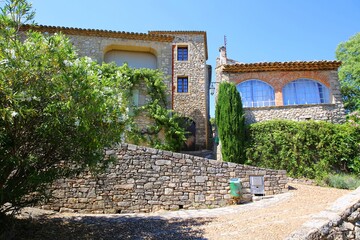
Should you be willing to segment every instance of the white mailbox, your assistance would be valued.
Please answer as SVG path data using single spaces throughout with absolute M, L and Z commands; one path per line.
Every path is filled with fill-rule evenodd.
M 265 194 L 264 187 L 264 176 L 250 176 L 250 185 L 251 193 L 255 195 L 263 195 Z

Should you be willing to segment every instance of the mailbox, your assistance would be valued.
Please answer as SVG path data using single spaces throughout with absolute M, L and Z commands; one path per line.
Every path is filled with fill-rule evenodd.
M 264 187 L 264 177 L 262 176 L 250 176 L 250 185 L 251 193 L 255 195 L 263 195 L 265 194 Z

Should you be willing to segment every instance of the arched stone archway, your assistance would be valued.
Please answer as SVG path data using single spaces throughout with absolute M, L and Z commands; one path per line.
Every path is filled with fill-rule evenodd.
M 184 127 L 186 132 L 187 132 L 185 136 L 186 137 L 186 141 L 184 142 L 183 151 L 195 151 L 196 149 L 196 123 L 192 119 L 184 117 L 182 122 L 183 126 Z

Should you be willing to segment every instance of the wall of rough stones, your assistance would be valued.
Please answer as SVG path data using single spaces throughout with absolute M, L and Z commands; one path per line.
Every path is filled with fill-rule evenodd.
M 316 240 L 321 239 L 352 240 L 356 240 L 360 239 L 360 186 L 358 189 L 340 198 L 329 208 L 312 217 L 312 219 L 304 224 L 300 229 L 292 233 L 286 240 Z
M 276 106 L 256 108 L 244 108 L 245 112 L 245 120 L 247 124 L 269 120 L 280 119 L 292 120 L 296 121 L 313 120 L 321 120 L 336 123 L 341 123 L 345 121 L 343 109 L 334 104 L 319 104 L 315 105 L 305 105 L 283 106 Z
M 173 43 L 139 40 L 115 38 L 87 36 L 69 35 L 72 42 L 79 50 L 80 55 L 91 57 L 99 62 L 103 62 L 105 53 L 112 50 L 146 51 L 145 50 L 155 55 L 157 59 L 158 68 L 166 75 L 165 82 L 168 88 L 169 100 L 175 111 L 183 115 L 192 119 L 196 124 L 196 145 L 200 148 L 207 148 L 209 135 L 208 123 L 209 119 L 208 106 L 208 83 L 206 59 L 206 49 L 205 44 L 206 40 L 203 33 L 194 34 L 190 32 L 179 33 L 175 32 L 166 32 L 167 35 L 172 35 L 175 37 Z M 189 79 L 189 93 L 177 93 L 177 76 L 187 76 Z M 177 46 L 184 46 L 188 46 L 189 54 L 188 61 L 177 61 Z M 173 94 L 173 99 L 170 98 Z
M 201 148 L 208 148 L 209 129 L 209 111 L 208 113 L 209 83 L 208 68 L 206 62 L 206 52 L 204 35 L 199 33 L 199 34 L 190 35 L 186 34 L 176 34 L 174 41 L 175 44 L 174 49 L 174 74 L 173 78 L 174 84 L 174 103 L 173 101 L 174 110 L 192 119 L 196 124 L 196 145 Z M 188 77 L 189 85 L 188 93 L 177 93 L 177 77 Z M 177 46 L 188 46 L 188 61 L 177 61 Z
M 106 151 L 107 156 L 116 156 L 116 161 L 109 166 L 104 174 L 93 176 L 87 171 L 75 178 L 58 180 L 49 190 L 54 196 L 49 202 L 42 206 L 43 208 L 61 211 L 73 211 L 85 213 L 123 213 L 150 212 L 162 209 L 169 210 L 203 208 L 224 206 L 230 204 L 232 199 L 229 193 L 229 178 L 240 178 L 242 185 L 242 192 L 243 200 L 250 200 L 252 196 L 250 189 L 250 176 L 264 176 L 265 194 L 269 195 L 287 192 L 287 180 L 286 171 L 266 169 L 232 163 L 216 161 L 179 153 L 170 152 L 128 144 L 124 144 Z
M 266 82 L 274 87 L 275 93 L 276 106 L 268 107 L 250 108 L 246 108 L 246 120 L 248 124 L 267 120 L 278 119 L 285 119 L 298 121 L 310 119 L 315 120 L 322 120 L 337 123 L 341 123 L 345 121 L 345 112 L 343 105 L 339 82 L 338 83 L 337 71 L 322 70 L 324 71 L 309 71 L 267 72 L 256 72 L 244 73 L 224 74 L 228 75 L 227 80 L 236 84 L 238 84 L 249 79 L 259 79 Z M 284 106 L 283 103 L 282 89 L 287 83 L 300 78 L 307 78 L 319 81 L 329 88 L 331 97 L 330 104 L 304 105 L 298 105 Z
M 209 92 L 208 94 L 210 76 L 208 73 L 211 66 L 206 64 L 207 57 L 207 41 L 206 32 L 200 31 L 150 31 L 146 34 L 142 33 L 133 33 L 117 32 L 101 30 L 92 30 L 45 26 L 40 26 L 33 28 L 39 31 L 52 34 L 56 32 L 64 32 L 76 47 L 80 56 L 87 56 L 101 63 L 105 60 L 105 56 L 107 52 L 116 50 L 134 52 L 143 52 L 153 54 L 156 58 L 157 68 L 164 73 L 164 81 L 168 88 L 168 108 L 172 108 L 180 114 L 193 120 L 196 124 L 196 129 L 195 144 L 198 149 L 211 148 L 211 141 L 209 119 Z M 189 93 L 176 93 L 177 76 L 187 76 L 189 80 Z M 177 46 L 188 46 L 188 61 L 177 61 Z M 23 28 L 23 32 L 31 28 L 28 26 Z M 146 118 L 141 120 L 146 123 Z

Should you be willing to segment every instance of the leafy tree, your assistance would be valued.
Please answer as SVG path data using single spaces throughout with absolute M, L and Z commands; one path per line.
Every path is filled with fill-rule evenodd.
M 131 69 L 126 65 L 119 67 L 114 64 L 98 64 L 87 57 L 79 57 L 69 39 L 61 34 L 50 35 L 32 31 L 24 33 L 19 31 L 23 23 L 33 20 L 34 14 L 26 0 L 7 0 L 0 16 L 0 217 L 5 212 L 37 201 L 44 198 L 47 185 L 60 177 L 68 177 L 86 168 L 97 170 L 106 165 L 106 161 L 102 161 L 105 147 L 110 147 L 115 143 L 130 139 L 140 138 L 150 145 L 155 147 L 172 150 L 180 147 L 185 139 L 185 132 L 179 121 L 180 117 L 166 108 L 166 86 L 163 81 L 163 76 L 158 70 L 142 69 Z M 141 83 L 145 83 L 151 101 L 140 107 L 132 106 L 131 100 L 133 90 Z M 144 129 L 137 125 L 136 118 L 144 113 L 155 123 Z M 158 137 L 161 130 L 165 139 Z M 13 206 L 4 207 L 9 201 Z M 133 111 L 130 115 L 129 108 Z
M 218 98 L 216 105 L 216 122 L 218 129 L 218 133 L 220 140 L 223 160 L 226 161 L 240 163 L 245 163 L 244 153 L 245 131 L 244 118 L 244 114 L 241 99 L 239 93 L 236 88 L 234 84 L 228 83 L 221 83 L 219 87 L 219 91 Z
M 46 185 L 61 176 L 68 176 L 85 167 L 96 169 L 103 158 L 104 147 L 109 147 L 114 143 L 120 141 L 127 122 L 127 103 L 122 91 L 127 82 L 126 76 L 122 75 L 121 70 L 110 64 L 99 65 L 88 58 L 79 58 L 69 40 L 61 34 L 43 35 L 37 32 L 19 33 L 21 21 L 32 19 L 33 14 L 29 12 L 31 6 L 24 0 L 9 0 L 2 9 L 2 13 L 0 17 L 0 168 L 0 214 L 10 209 L 1 206 L 8 202 L 12 203 L 12 207 L 19 207 L 42 198 Z
M 358 33 L 351 37 L 348 41 L 340 43 L 337 48 L 336 52 L 336 56 L 338 60 L 343 61 L 339 71 L 339 78 L 341 86 L 341 91 L 343 96 L 345 108 L 350 111 L 360 110 L 360 33 Z

